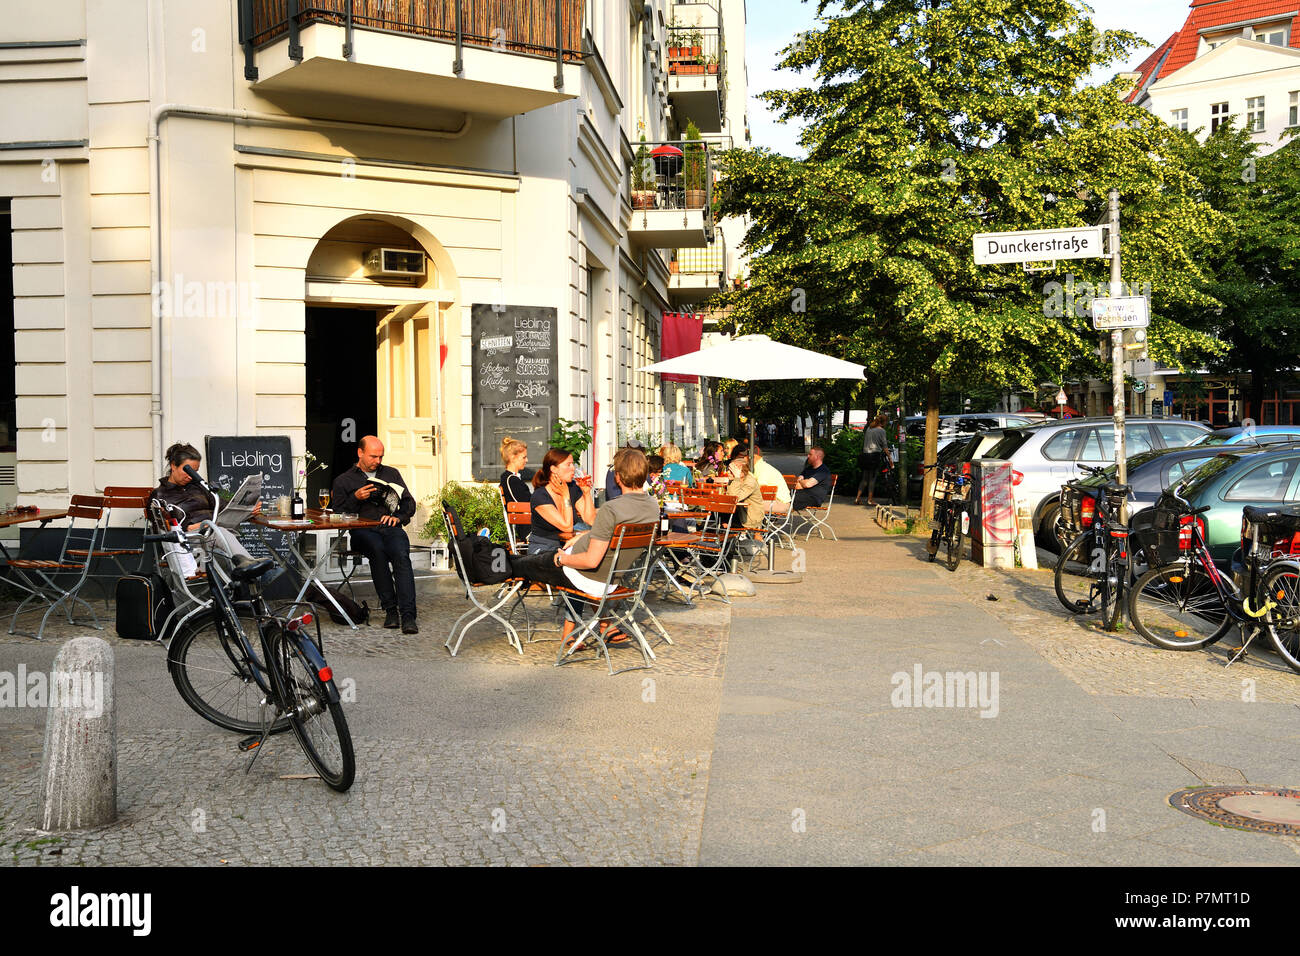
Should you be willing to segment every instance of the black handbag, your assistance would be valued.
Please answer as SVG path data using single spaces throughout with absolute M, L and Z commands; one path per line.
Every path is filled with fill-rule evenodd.
M 115 628 L 119 638 L 135 640 L 158 640 L 164 623 L 174 607 L 170 591 L 158 576 L 130 575 L 118 578 L 115 590 L 116 615 Z

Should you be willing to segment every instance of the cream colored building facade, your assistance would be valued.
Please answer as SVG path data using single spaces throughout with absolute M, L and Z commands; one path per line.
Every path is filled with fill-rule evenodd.
M 720 118 L 705 139 L 721 140 L 744 122 L 744 0 L 697 4 L 567 0 L 503 4 L 481 0 L 329 0 L 288 24 L 289 0 L 49 0 L 0 25 L 0 197 L 12 223 L 17 492 L 24 503 L 55 503 L 111 485 L 152 485 L 166 445 L 209 435 L 289 435 L 295 452 L 327 457 L 351 436 L 374 428 L 419 498 L 448 480 L 473 478 L 475 425 L 472 306 L 553 308 L 558 352 L 556 414 L 595 425 L 596 443 L 585 465 L 602 475 L 617 440 L 633 427 L 663 435 L 667 412 L 712 435 L 725 427 L 726 406 L 709 386 L 666 386 L 636 368 L 659 359 L 659 316 L 679 301 L 669 277 L 676 250 L 739 244 L 738 224 L 713 224 L 708 208 L 688 208 L 672 168 L 664 169 L 653 208 L 633 211 L 631 189 L 635 143 L 679 140 L 687 114 L 707 116 L 708 72 L 683 108 L 666 50 L 675 8 L 717 22 L 727 72 L 714 80 Z M 393 249 L 390 275 L 378 275 L 373 253 Z

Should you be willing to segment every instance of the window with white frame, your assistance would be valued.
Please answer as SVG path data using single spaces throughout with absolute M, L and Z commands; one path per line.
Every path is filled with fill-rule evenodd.
M 1246 129 L 1250 132 L 1263 132 L 1265 127 L 1265 96 L 1246 98 Z
M 1211 135 L 1217 131 L 1219 127 L 1227 122 L 1229 114 L 1228 113 L 1229 104 L 1227 102 L 1211 104 L 1210 111 L 1211 115 L 1210 128 Z
M 1256 31 L 1253 35 L 1253 39 L 1258 42 L 1281 46 L 1288 46 L 1287 28 L 1283 27 L 1269 27 Z
M 1289 109 L 1288 126 L 1293 127 L 1300 125 L 1300 91 L 1292 91 L 1289 95 Z
M 1184 131 L 1189 130 L 1189 122 L 1188 118 L 1189 112 L 1187 108 L 1177 109 L 1171 111 L 1171 125 L 1175 128 Z

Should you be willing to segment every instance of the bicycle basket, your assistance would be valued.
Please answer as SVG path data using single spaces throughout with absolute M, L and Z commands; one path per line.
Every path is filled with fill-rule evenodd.
M 1130 534 L 1135 541 L 1130 547 L 1135 552 L 1145 553 L 1149 561 L 1153 556 L 1157 567 L 1177 562 L 1189 553 L 1184 546 L 1190 547 L 1190 542 L 1183 532 L 1195 518 L 1190 515 L 1157 508 L 1149 521 L 1135 522 Z
M 1242 555 L 1251 554 L 1253 531 L 1258 528 L 1258 545 L 1256 553 L 1268 559 L 1300 556 L 1300 510 L 1294 508 L 1284 509 L 1266 509 L 1247 506 L 1243 508 L 1241 535 Z
M 968 484 L 960 484 L 955 480 L 951 480 L 940 477 L 936 479 L 932 497 L 937 500 L 957 500 L 964 499 Z

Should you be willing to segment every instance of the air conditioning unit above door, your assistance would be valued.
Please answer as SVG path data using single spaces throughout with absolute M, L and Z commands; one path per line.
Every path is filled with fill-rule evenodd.
M 368 277 L 406 277 L 423 276 L 426 271 L 426 254 L 421 250 L 416 250 L 397 248 L 377 248 L 366 252 L 364 259 L 364 274 Z

